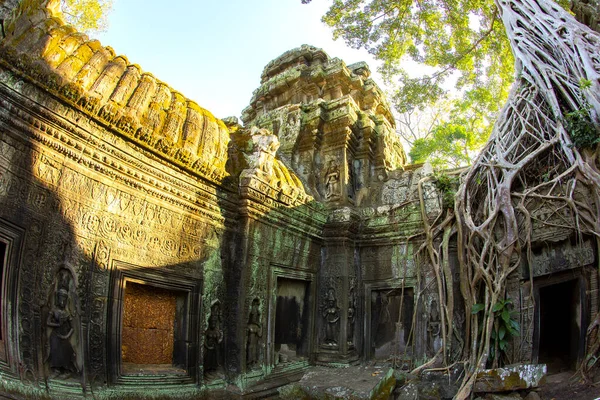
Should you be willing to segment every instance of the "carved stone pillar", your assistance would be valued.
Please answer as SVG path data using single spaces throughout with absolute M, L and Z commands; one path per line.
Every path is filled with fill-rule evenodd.
M 358 223 L 358 215 L 349 208 L 342 208 L 332 212 L 324 229 L 324 235 L 325 241 L 322 252 L 322 266 L 319 273 L 318 315 L 317 322 L 318 333 L 317 350 L 317 361 L 323 363 L 350 363 L 358 360 L 352 329 L 361 318 L 356 315 L 357 269 L 355 260 L 354 241 Z
M 330 204 L 342 206 L 354 203 L 355 189 L 355 180 L 352 165 L 357 144 L 356 136 L 352 129 L 358 119 L 356 105 L 345 97 L 325 104 L 325 122 L 322 127 L 323 139 L 321 163 L 321 182 L 320 187 L 323 200 Z

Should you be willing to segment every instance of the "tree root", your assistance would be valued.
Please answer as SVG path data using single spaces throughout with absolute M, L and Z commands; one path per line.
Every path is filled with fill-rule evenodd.
M 421 211 L 425 227 L 424 241 L 418 252 L 424 252 L 435 274 L 442 324 L 442 349 L 428 362 L 414 371 L 421 371 L 434 364 L 440 357 L 447 366 L 453 328 L 454 297 L 448 250 L 451 235 L 456 233 L 458 252 L 461 294 L 465 303 L 465 348 L 463 352 L 465 375 L 455 399 L 465 399 L 469 397 L 478 372 L 488 364 L 494 324 L 494 304 L 506 298 L 506 280 L 518 271 L 523 259 L 531 266 L 532 237 L 536 230 L 551 227 L 560 230 L 565 236 L 600 237 L 600 173 L 597 164 L 599 149 L 578 149 L 567 131 L 564 114 L 587 109 L 593 125 L 598 129 L 600 116 L 600 35 L 575 21 L 573 17 L 550 0 L 495 0 L 515 55 L 517 75 L 511 94 L 496 123 L 491 137 L 471 168 L 462 176 L 453 211 L 442 213 L 430 224 L 423 196 L 422 181 L 418 183 Z M 484 304 L 483 318 L 473 317 L 471 310 L 475 304 Z M 498 365 L 498 348 L 491 365 Z

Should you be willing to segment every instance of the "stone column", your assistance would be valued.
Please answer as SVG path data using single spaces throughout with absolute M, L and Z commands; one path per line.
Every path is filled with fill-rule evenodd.
M 348 321 L 354 316 L 355 321 L 360 319 L 356 314 L 355 308 L 349 312 L 349 307 L 355 307 L 350 299 L 352 285 L 356 286 L 357 266 L 355 261 L 354 240 L 358 226 L 358 215 L 350 208 L 342 208 L 332 212 L 324 229 L 324 243 L 322 251 L 322 264 L 319 274 L 318 307 L 317 326 L 318 330 L 317 351 L 317 361 L 321 363 L 352 363 L 359 359 L 353 342 L 348 341 L 348 334 L 349 330 Z M 358 292 L 355 286 L 354 295 Z

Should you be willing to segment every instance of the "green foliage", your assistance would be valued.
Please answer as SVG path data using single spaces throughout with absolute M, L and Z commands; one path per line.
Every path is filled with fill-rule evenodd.
M 600 142 L 600 137 L 596 128 L 592 121 L 589 110 L 585 108 L 564 114 L 566 124 L 566 128 L 573 142 L 574 146 L 581 149 L 586 148 L 590 148 Z
M 579 83 L 579 85 L 580 89 L 585 90 L 586 90 L 591 88 L 592 84 L 591 80 L 583 78 L 580 78 Z
M 570 136 L 574 146 L 580 149 L 590 148 L 600 142 L 600 137 L 598 128 L 594 123 L 590 111 L 590 106 L 586 103 L 586 105 L 581 109 L 569 112 L 564 114 L 565 127 Z M 591 88 L 592 83 L 590 80 L 582 78 L 579 82 L 579 87 L 583 90 L 587 90 Z
M 409 153 L 412 162 L 415 163 L 430 161 L 434 167 L 444 167 L 448 166 L 455 167 L 468 164 L 470 160 L 467 146 L 468 134 L 464 126 L 450 122 L 445 122 L 433 129 L 433 134 L 426 138 L 416 139 Z
M 467 95 L 475 90 L 492 100 L 484 106 L 494 113 L 507 97 L 509 85 L 513 78 L 513 59 L 510 47 L 493 1 L 489 0 L 425 0 L 417 2 L 413 0 L 333 0 L 332 6 L 323 18 L 324 22 L 334 29 L 334 38 L 342 37 L 352 48 L 365 48 L 383 63 L 381 70 L 385 78 L 390 81 L 399 76 L 402 84 L 393 101 L 400 112 L 435 102 L 444 96 L 445 91 L 442 85 L 453 73 L 458 73 L 456 88 L 466 90 Z M 430 73 L 421 77 L 411 77 L 404 68 L 407 58 L 430 67 Z
M 479 111 L 475 106 L 477 101 L 470 101 L 468 97 L 459 101 L 454 102 L 453 109 L 447 121 L 439 123 L 433 130 L 431 134 L 426 137 L 415 140 L 409 154 L 412 162 L 416 163 L 428 161 L 436 168 L 450 168 L 469 165 L 476 153 L 488 138 L 492 127 L 492 116 L 488 115 L 485 110 Z
M 66 22 L 72 25 L 81 32 L 91 34 L 106 30 L 107 26 L 107 17 L 112 7 L 112 0 L 61 0 L 61 9 L 62 15 Z
M 492 308 L 494 319 L 493 329 L 491 333 L 492 343 L 490 347 L 490 358 L 500 360 L 502 356 L 506 354 L 510 340 L 515 337 L 519 336 L 520 326 L 516 318 L 519 313 L 511 310 L 513 305 L 511 299 L 508 298 L 503 300 L 499 300 Z M 481 303 L 473 304 L 472 310 L 472 314 L 477 314 L 485 309 L 485 305 Z M 496 349 L 500 352 L 496 355 Z
M 459 183 L 459 176 L 451 176 L 441 173 L 433 175 L 435 179 L 434 183 L 437 189 L 441 192 L 443 205 L 446 208 L 454 208 L 455 198 Z

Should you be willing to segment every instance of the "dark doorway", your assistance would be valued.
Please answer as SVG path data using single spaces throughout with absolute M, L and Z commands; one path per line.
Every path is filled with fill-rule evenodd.
M 275 364 L 304 360 L 308 355 L 308 345 L 309 309 L 308 305 L 309 295 L 309 286 L 308 282 L 300 280 L 281 278 L 277 278 L 277 293 L 275 327 Z
M 412 343 L 411 329 L 414 305 L 414 296 L 412 288 L 407 288 L 403 289 L 393 289 L 375 290 L 371 292 L 371 344 L 370 348 L 371 356 L 376 359 L 386 359 L 392 356 L 398 356 L 403 354 Z
M 580 307 L 579 285 L 577 279 L 564 282 L 547 286 L 540 288 L 539 305 L 540 314 L 539 325 L 539 353 L 538 362 L 547 364 L 549 372 L 553 373 L 576 368 L 580 332 L 578 325 L 581 316 Z

